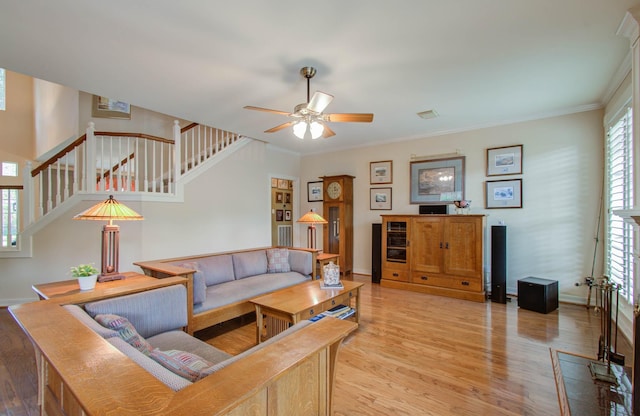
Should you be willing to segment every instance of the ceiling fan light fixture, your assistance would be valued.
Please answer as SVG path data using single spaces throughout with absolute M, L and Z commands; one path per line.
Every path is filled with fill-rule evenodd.
M 300 139 L 304 139 L 305 134 L 307 130 L 307 123 L 304 121 L 299 121 L 293 125 L 293 129 L 294 135 Z
M 310 123 L 309 128 L 311 133 L 312 139 L 316 139 L 322 136 L 322 135 L 324 131 L 324 125 L 318 121 L 314 121 Z

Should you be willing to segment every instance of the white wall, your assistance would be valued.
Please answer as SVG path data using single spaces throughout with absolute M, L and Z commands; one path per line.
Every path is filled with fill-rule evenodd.
M 132 208 L 144 216 L 144 221 L 122 221 L 118 223 L 120 227 L 120 271 L 140 270 L 131 264 L 135 261 L 270 245 L 270 175 L 297 178 L 300 167 L 299 157 L 257 141 L 249 144 L 192 181 L 184 189 L 184 203 L 125 202 Z M 68 267 L 81 263 L 92 262 L 100 266 L 100 238 L 101 222 L 72 220 L 73 216 L 96 202 L 83 202 L 34 236 L 33 258 L 0 258 L 0 305 L 9 305 L 36 299 L 31 289 L 32 284 L 69 279 Z
M 575 287 L 575 283 L 590 275 L 594 251 L 595 235 L 602 178 L 603 144 L 602 111 L 598 110 L 564 116 L 409 141 L 391 143 L 387 145 L 302 157 L 302 211 L 312 208 L 322 212 L 322 202 L 306 203 L 306 183 L 324 175 L 350 174 L 355 176 L 354 185 L 354 272 L 371 274 L 371 222 L 381 222 L 380 214 L 418 214 L 418 205 L 409 204 L 409 166 L 411 155 L 424 156 L 451 153 L 459 150 L 466 158 L 465 198 L 472 200 L 471 213 L 486 215 L 485 247 L 486 279 L 490 283 L 489 227 L 503 220 L 507 226 L 508 252 L 508 274 L 507 289 L 509 293 L 517 293 L 517 279 L 532 276 L 559 280 L 561 300 L 586 303 L 586 286 Z M 517 178 L 523 178 L 523 209 L 484 209 L 484 188 L 486 180 Z M 379 187 L 392 187 L 392 211 L 369 210 L 369 175 L 369 162 L 382 160 L 393 160 L 393 184 Z M 523 174 L 503 177 L 486 177 L 486 148 L 523 144 Z M 595 276 L 602 274 L 602 258 L 599 254 Z M 320 247 L 322 237 L 320 232 L 317 240 Z
M 33 79 L 34 87 L 35 141 L 37 157 L 44 154 L 51 149 L 68 140 L 73 140 L 78 137 L 79 111 L 79 94 L 78 90 L 39 79 Z

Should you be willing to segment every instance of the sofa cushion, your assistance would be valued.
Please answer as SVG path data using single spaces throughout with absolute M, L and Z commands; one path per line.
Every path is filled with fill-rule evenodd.
M 214 364 L 225 360 L 233 356 L 207 343 L 180 330 L 168 331 L 146 339 L 154 349 L 166 350 L 175 349 L 186 351 L 197 355 Z
M 288 272 L 291 270 L 289 262 L 289 250 L 286 248 L 273 248 L 271 249 L 267 249 L 267 273 L 273 273 Z
M 151 353 L 150 357 L 164 367 L 178 375 L 192 382 L 196 381 L 203 376 L 201 370 L 212 366 L 213 364 L 195 354 L 179 350 L 169 350 L 163 351 L 155 348 Z
M 205 278 L 204 274 L 201 269 L 198 262 L 194 261 L 176 264 L 178 266 L 194 270 L 193 277 L 193 303 L 196 304 L 202 303 L 206 297 L 206 285 Z
M 198 258 L 198 264 L 204 275 L 206 286 L 209 286 L 234 280 L 234 268 L 232 256 L 232 254 L 220 255 Z
M 267 261 L 266 250 L 253 251 L 241 252 L 232 254 L 235 278 L 237 280 L 251 276 L 263 274 L 267 273 Z
M 264 274 L 249 277 L 235 281 L 207 287 L 207 296 L 205 302 L 199 305 L 194 305 L 193 313 L 197 314 L 208 310 L 227 305 L 240 301 L 245 301 L 263 294 L 310 280 L 309 277 L 296 272 L 286 272 L 288 273 Z
M 63 308 L 70 312 L 73 316 L 105 339 L 113 337 L 118 337 L 118 331 L 111 329 L 105 327 L 101 325 L 84 311 L 80 306 L 72 304 L 64 305 Z
M 186 379 L 175 374 L 140 352 L 118 337 L 108 338 L 107 341 L 124 354 L 163 383 L 174 391 L 177 391 L 192 384 L 191 382 Z
M 257 351 L 289 335 L 313 323 L 308 320 L 303 320 L 288 328 L 284 331 L 249 349 L 239 354 L 228 359 L 201 370 L 201 374 L 203 377 L 211 374 L 231 364 L 236 361 L 256 352 Z
M 186 288 L 182 285 L 173 285 L 171 286 L 89 303 L 85 304 L 85 309 L 90 316 L 94 317 L 99 314 L 115 314 L 127 318 L 142 337 L 147 338 L 160 333 L 181 328 L 187 325 Z
M 311 276 L 313 272 L 313 267 L 316 267 L 313 263 L 313 256 L 311 252 L 300 250 L 289 250 L 289 261 L 291 270 L 302 274 L 306 276 Z
M 149 355 L 153 347 L 137 332 L 135 328 L 126 318 L 112 314 L 98 314 L 95 318 L 96 321 L 106 328 L 108 328 L 117 331 L 118 336 L 130 345 L 146 355 Z

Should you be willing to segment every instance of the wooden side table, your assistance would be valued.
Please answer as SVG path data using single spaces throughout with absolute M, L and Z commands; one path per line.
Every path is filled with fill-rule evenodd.
M 32 288 L 41 301 L 54 297 L 72 296 L 77 303 L 99 300 L 158 288 L 178 284 L 183 284 L 189 287 L 187 278 L 179 276 L 163 279 L 158 279 L 134 272 L 124 272 L 124 279 L 98 283 L 94 289 L 85 291 L 81 291 L 78 283 L 76 279 L 33 285 Z
M 332 261 L 337 265 L 339 265 L 339 254 L 323 253 L 318 253 L 316 259 L 318 264 L 320 268 L 320 280 L 324 280 L 324 269 L 323 271 L 324 265 L 325 265 Z

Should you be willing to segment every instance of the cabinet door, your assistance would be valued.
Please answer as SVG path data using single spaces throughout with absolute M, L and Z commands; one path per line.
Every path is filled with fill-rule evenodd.
M 444 251 L 444 271 L 446 274 L 464 277 L 482 277 L 482 222 L 480 218 L 460 216 L 452 216 L 447 218 L 444 233 L 445 250 Z
M 443 256 L 444 246 L 443 237 L 444 223 L 442 218 L 438 217 L 425 217 L 423 218 L 413 218 L 411 226 L 411 238 L 410 247 L 411 269 L 418 272 L 438 274 L 443 273 Z

